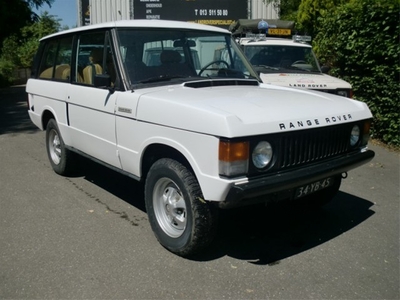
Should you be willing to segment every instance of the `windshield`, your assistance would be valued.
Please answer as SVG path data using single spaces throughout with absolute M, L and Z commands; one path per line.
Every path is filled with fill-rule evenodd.
M 126 75 L 131 86 L 139 87 L 146 84 L 165 82 L 173 80 L 193 80 L 219 78 L 249 78 L 260 79 L 240 49 L 229 34 L 170 28 L 166 29 L 148 29 L 128 28 L 118 30 L 119 49 Z
M 320 67 L 312 50 L 310 47 L 279 45 L 246 45 L 244 48 L 244 52 L 257 71 L 264 73 L 279 73 L 283 72 L 292 73 L 306 73 L 310 72 L 317 73 L 321 73 Z

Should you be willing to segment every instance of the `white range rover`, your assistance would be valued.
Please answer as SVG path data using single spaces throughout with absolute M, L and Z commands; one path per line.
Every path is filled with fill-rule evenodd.
M 60 32 L 41 39 L 39 49 L 35 58 L 32 75 L 27 84 L 29 116 L 35 125 L 46 132 L 46 147 L 51 166 L 57 174 L 68 175 L 76 166 L 76 154 L 83 155 L 145 183 L 144 199 L 150 223 L 157 238 L 164 247 L 181 256 L 191 255 L 213 240 L 219 209 L 283 200 L 311 202 L 317 205 L 329 201 L 336 193 L 346 172 L 373 159 L 374 152 L 367 149 L 370 125 L 372 116 L 366 104 L 335 95 L 263 84 L 228 30 L 198 24 L 169 21 L 130 20 L 82 27 Z M 223 60 L 214 61 L 215 53 L 225 48 L 227 54 Z

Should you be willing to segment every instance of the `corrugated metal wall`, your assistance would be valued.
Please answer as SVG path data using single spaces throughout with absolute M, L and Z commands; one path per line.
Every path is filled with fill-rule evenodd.
M 249 0 L 249 18 L 252 19 L 256 19 L 260 18 L 267 19 L 279 19 L 278 14 L 275 10 L 272 4 L 266 5 L 265 4 L 262 0 Z
M 91 20 L 91 24 L 121 20 L 126 20 L 131 19 L 130 0 L 90 0 L 90 8 L 91 12 L 90 15 Z

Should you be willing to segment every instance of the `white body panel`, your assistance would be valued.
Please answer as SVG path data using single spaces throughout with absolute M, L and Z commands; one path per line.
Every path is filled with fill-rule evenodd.
M 121 167 L 116 152 L 116 140 L 115 113 L 114 115 L 116 98 L 118 97 L 119 92 L 115 92 L 111 96 L 107 90 L 90 87 L 74 85 L 69 85 L 68 94 L 68 109 L 70 123 L 69 128 L 69 145 L 103 161 L 115 167 Z
M 168 145 L 183 154 L 192 167 L 203 190 L 204 197 L 209 200 L 221 201 L 225 198 L 231 184 L 243 181 L 243 179 L 231 180 L 222 179 L 218 175 L 218 137 L 235 137 L 255 135 L 327 126 L 372 117 L 365 103 L 354 101 L 341 97 L 308 91 L 299 91 L 266 85 L 259 87 L 219 87 L 196 89 L 185 87 L 180 84 L 166 87 L 139 90 L 134 93 L 128 92 L 118 98 L 116 125 L 117 131 L 118 149 L 123 169 L 140 177 L 142 156 L 148 146 L 155 144 Z M 118 112 L 119 107 L 132 112 Z
M 191 131 L 223 137 L 237 137 L 279 132 L 283 130 L 280 125 L 284 123 L 319 119 L 318 123 L 307 126 L 309 128 L 324 126 L 334 123 L 347 122 L 371 117 L 365 103 L 354 101 L 349 101 L 345 98 L 318 92 L 302 90 L 298 91 L 291 89 L 267 85 L 263 85 L 259 87 L 233 86 L 196 89 L 176 85 L 163 89 L 159 89 L 141 96 L 137 114 L 138 119 L 148 122 Z M 344 114 L 353 116 L 346 119 L 341 118 Z M 306 127 L 299 127 L 298 130 Z M 335 121 L 331 121 L 333 117 Z
M 82 151 L 114 166 L 118 166 L 116 151 L 118 149 L 123 170 L 140 177 L 142 152 L 151 144 L 164 144 L 176 149 L 189 161 L 202 187 L 206 199 L 219 201 L 223 200 L 230 185 L 238 180 L 229 181 L 218 177 L 218 137 L 236 137 L 320 127 L 370 118 L 371 114 L 364 103 L 323 93 L 307 91 L 299 91 L 266 85 L 259 87 L 219 87 L 199 89 L 188 88 L 181 85 L 175 85 L 162 88 L 141 89 L 134 93 L 124 92 L 118 97 L 117 112 L 114 116 L 114 94 L 105 106 L 105 93 L 94 98 L 92 94 L 87 101 L 87 107 L 70 105 L 71 126 L 63 129 L 62 133 L 66 143 Z M 71 93 L 71 99 L 86 93 L 78 89 L 91 89 L 90 93 L 96 92 L 92 88 L 71 86 L 75 91 Z M 131 112 L 118 112 L 118 108 L 131 109 Z M 62 109 L 55 114 L 62 117 L 66 112 Z M 31 79 L 28 85 L 28 92 L 35 83 Z
M 143 156 L 147 148 L 159 144 L 173 148 L 185 158 L 192 168 L 206 200 L 223 201 L 232 185 L 245 182 L 247 178 L 226 179 L 219 175 L 219 159 L 218 155 L 220 138 L 230 138 L 251 137 L 276 133 L 316 128 L 368 119 L 372 116 L 366 104 L 338 96 L 305 90 L 298 90 L 266 84 L 254 85 L 237 85 L 189 87 L 184 84 L 162 84 L 156 87 L 147 86 L 133 90 L 111 92 L 107 89 L 91 87 L 87 85 L 39 79 L 29 79 L 26 88 L 29 98 L 29 113 L 32 120 L 39 128 L 43 129 L 42 119 L 45 112 L 50 112 L 58 123 L 62 137 L 66 145 L 128 173 L 140 179 L 142 175 Z M 130 22 L 117 22 L 120 27 L 164 27 L 211 31 L 226 34 L 226 30 L 202 25 L 173 22 L 144 21 Z M 110 24 L 90 26 L 80 30 L 100 28 L 113 28 L 116 24 Z M 78 32 L 80 29 L 71 29 L 68 33 Z M 58 33 L 50 37 L 55 37 L 62 34 Z M 210 81 L 206 77 L 202 82 Z

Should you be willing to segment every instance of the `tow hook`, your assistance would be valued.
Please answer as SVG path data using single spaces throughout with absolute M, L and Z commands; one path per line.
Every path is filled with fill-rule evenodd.
M 341 175 L 342 179 L 346 179 L 348 176 L 347 172 L 343 172 Z

